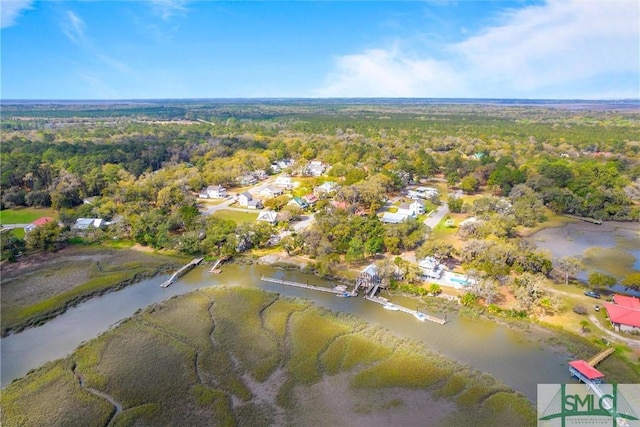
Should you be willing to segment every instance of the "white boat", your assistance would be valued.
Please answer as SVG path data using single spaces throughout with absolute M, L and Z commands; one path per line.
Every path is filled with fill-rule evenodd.
M 421 321 L 425 321 L 426 319 L 426 315 L 422 314 L 424 313 L 418 312 L 417 311 L 412 314 L 417 318 L 417 319 Z
M 383 307 L 384 309 L 393 311 L 397 311 L 400 309 L 395 305 L 389 302 L 383 305 Z
M 337 293 L 336 296 L 341 297 L 351 297 L 351 294 L 347 292 L 339 292 L 341 293 Z

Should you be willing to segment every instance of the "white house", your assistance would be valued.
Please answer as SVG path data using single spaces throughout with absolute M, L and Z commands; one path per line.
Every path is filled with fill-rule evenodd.
M 261 207 L 262 205 L 261 201 L 257 199 L 254 199 L 252 195 L 248 192 L 242 192 L 238 197 L 238 203 L 241 207 L 245 207 L 251 209 L 257 209 Z
M 419 266 L 421 270 L 423 276 L 433 279 L 440 279 L 444 271 L 444 265 L 440 264 L 438 260 L 433 257 L 427 257 L 419 262 Z
M 241 185 L 245 185 L 245 186 L 249 185 L 253 185 L 257 183 L 257 181 L 256 177 L 252 174 L 247 174 L 240 177 L 239 176 L 237 180 L 240 184 Z
M 381 222 L 391 224 L 397 224 L 402 222 L 408 219 L 409 215 L 398 213 L 384 212 L 382 217 L 380 219 Z
M 275 182 L 275 186 L 286 189 L 288 190 L 293 188 L 293 184 L 292 180 L 290 176 L 278 176 Z
M 414 217 L 414 218 L 418 215 L 425 213 L 425 206 L 423 202 L 416 200 L 411 203 L 401 203 L 398 207 L 397 214 L 409 217 Z
M 261 211 L 257 217 L 257 221 L 264 221 L 269 223 L 273 225 L 277 223 L 277 213 L 274 211 Z
M 313 192 L 318 196 L 324 195 L 328 195 L 333 193 L 337 190 L 338 186 L 335 182 L 331 181 L 328 181 L 314 188 Z
M 270 185 L 260 190 L 260 195 L 264 197 L 275 197 L 279 196 L 283 194 L 283 189 L 274 185 Z
M 199 192 L 199 197 L 204 198 L 218 199 L 227 197 L 226 189 L 219 185 L 210 185 L 203 191 Z
M 105 221 L 100 218 L 78 218 L 75 223 L 73 228 L 79 230 L 86 230 L 92 228 L 100 228 L 106 225 Z
M 307 171 L 308 175 L 314 176 L 316 177 L 320 176 L 324 173 L 327 168 L 327 167 L 323 162 L 319 161 L 311 161 L 307 166 Z
M 421 186 L 408 191 L 408 196 L 413 199 L 429 199 L 433 197 L 438 197 L 439 193 L 437 189 L 430 187 L 423 187 Z

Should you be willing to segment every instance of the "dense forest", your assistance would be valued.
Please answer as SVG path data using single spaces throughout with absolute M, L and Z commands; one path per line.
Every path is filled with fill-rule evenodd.
M 399 267 L 405 288 L 421 282 L 418 266 L 394 256 L 413 250 L 418 258 L 429 256 L 461 266 L 478 281 L 472 294 L 491 302 L 499 283 L 510 282 L 522 309 L 536 306 L 553 310 L 554 303 L 539 287 L 546 277 L 572 275 L 578 261 L 566 260 L 553 266 L 550 256 L 519 237 L 516 230 L 543 222 L 547 213 L 570 214 L 602 220 L 640 221 L 640 114 L 636 109 L 578 108 L 549 105 L 426 105 L 410 102 L 345 103 L 336 101 L 230 102 L 213 103 L 162 103 L 7 105 L 2 116 L 1 209 L 24 207 L 54 207 L 66 229 L 50 223 L 29 234 L 24 241 L 14 236 L 2 238 L 3 259 L 12 259 L 24 249 L 55 249 L 69 239 L 68 229 L 78 217 L 100 218 L 112 222 L 108 229 L 84 233 L 83 240 L 124 239 L 157 249 L 172 249 L 185 254 L 231 255 L 250 248 L 267 246 L 277 234 L 280 247 L 289 254 L 301 254 L 316 260 L 315 271 L 323 275 L 340 263 L 361 263 L 385 253 L 389 255 L 378 267 L 390 286 Z M 221 185 L 234 191 L 242 190 L 238 178 L 257 172 L 276 173 L 272 166 L 282 160 L 292 160 L 281 172 L 297 176 L 300 186 L 263 203 L 279 213 L 279 223 L 237 222 L 213 215 L 202 215 L 197 193 L 211 185 Z M 431 238 L 429 227 L 414 219 L 397 224 L 383 224 L 378 214 L 389 198 L 404 194 L 408 184 L 418 185 L 431 178 L 446 184 L 446 188 L 472 197 L 465 199 L 443 194 L 428 201 L 432 207 L 446 201 L 451 212 L 465 212 L 479 220 L 458 229 L 455 244 Z M 335 194 L 321 196 L 313 208 L 315 222 L 299 232 L 289 227 L 303 212 L 288 202 L 327 181 L 338 183 Z M 318 161 L 330 167 L 322 176 L 310 176 L 303 171 Z M 627 285 L 639 287 L 637 275 L 624 280 Z
M 260 104 L 228 102 L 215 105 L 192 104 L 92 106 L 73 105 L 5 106 L 3 113 L 2 173 L 0 182 L 3 208 L 17 206 L 52 206 L 58 209 L 75 208 L 88 196 L 103 196 L 102 216 L 124 213 L 126 203 L 135 202 L 158 208 L 168 206 L 167 195 L 174 199 L 173 209 L 193 204 L 190 193 L 210 184 L 234 185 L 238 176 L 256 170 L 267 170 L 274 161 L 291 157 L 298 165 L 317 159 L 332 165 L 330 176 L 349 185 L 367 181 L 376 174 L 384 174 L 392 180 L 391 187 L 403 185 L 398 178 L 408 176 L 414 181 L 442 173 L 449 184 L 472 192 L 488 186 L 496 196 L 509 196 L 513 188 L 556 211 L 607 220 L 639 220 L 638 181 L 640 174 L 640 117 L 635 110 L 606 111 L 514 106 L 452 105 L 365 105 L 308 103 Z

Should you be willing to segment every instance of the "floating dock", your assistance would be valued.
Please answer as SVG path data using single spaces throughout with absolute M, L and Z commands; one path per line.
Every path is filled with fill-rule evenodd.
M 198 258 L 193 260 L 181 268 L 172 275 L 168 280 L 161 284 L 161 287 L 166 288 L 170 286 L 177 278 L 184 274 L 191 269 L 198 265 L 202 262 L 204 258 Z
M 261 280 L 267 282 L 300 288 L 330 293 L 335 294 L 339 294 L 339 296 L 347 296 L 341 287 L 329 288 L 302 283 L 299 282 L 289 281 L 273 278 L 261 276 Z
M 431 315 L 420 312 L 416 310 L 413 310 L 403 306 L 389 302 L 387 299 L 379 297 L 367 295 L 364 298 L 369 301 L 371 301 L 382 305 L 386 309 L 394 311 L 400 311 L 412 315 L 421 321 L 428 320 L 435 323 L 443 325 L 446 323 L 446 319 L 444 319 Z

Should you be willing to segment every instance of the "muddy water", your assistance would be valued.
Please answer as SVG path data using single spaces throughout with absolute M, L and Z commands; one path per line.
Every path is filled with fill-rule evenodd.
M 259 281 L 261 274 L 330 287 L 334 284 L 312 276 L 278 270 L 263 266 L 226 265 L 220 275 L 209 274 L 205 266 L 196 268 L 168 288 L 160 288 L 165 276 L 147 280 L 119 291 L 90 300 L 43 325 L 3 338 L 1 342 L 2 370 L 2 386 L 48 361 L 63 357 L 71 352 L 82 342 L 97 336 L 141 308 L 202 287 L 219 285 L 257 287 L 289 296 L 306 298 L 321 306 L 337 311 L 353 313 L 371 324 L 385 327 L 399 336 L 412 338 L 422 341 L 430 348 L 461 363 L 469 365 L 490 374 L 534 400 L 538 383 L 556 383 L 568 380 L 567 355 L 544 346 L 532 334 L 507 329 L 488 321 L 463 319 L 449 314 L 447 324 L 443 326 L 428 322 L 423 323 L 411 316 L 401 312 L 385 310 L 379 305 L 360 298 L 339 298 L 330 293 L 288 287 Z M 414 308 L 416 303 L 409 299 L 402 299 L 402 305 Z
M 528 239 L 539 247 L 550 251 L 555 260 L 565 256 L 583 259 L 584 269 L 576 276 L 583 281 L 587 281 L 588 274 L 594 271 L 600 271 L 612 275 L 620 280 L 633 271 L 640 271 L 640 224 L 625 222 L 605 222 L 601 225 L 583 222 L 567 223 L 561 227 L 544 229 L 534 234 Z M 618 285 L 612 288 L 617 291 L 626 291 Z M 635 294 L 640 296 L 640 292 Z

